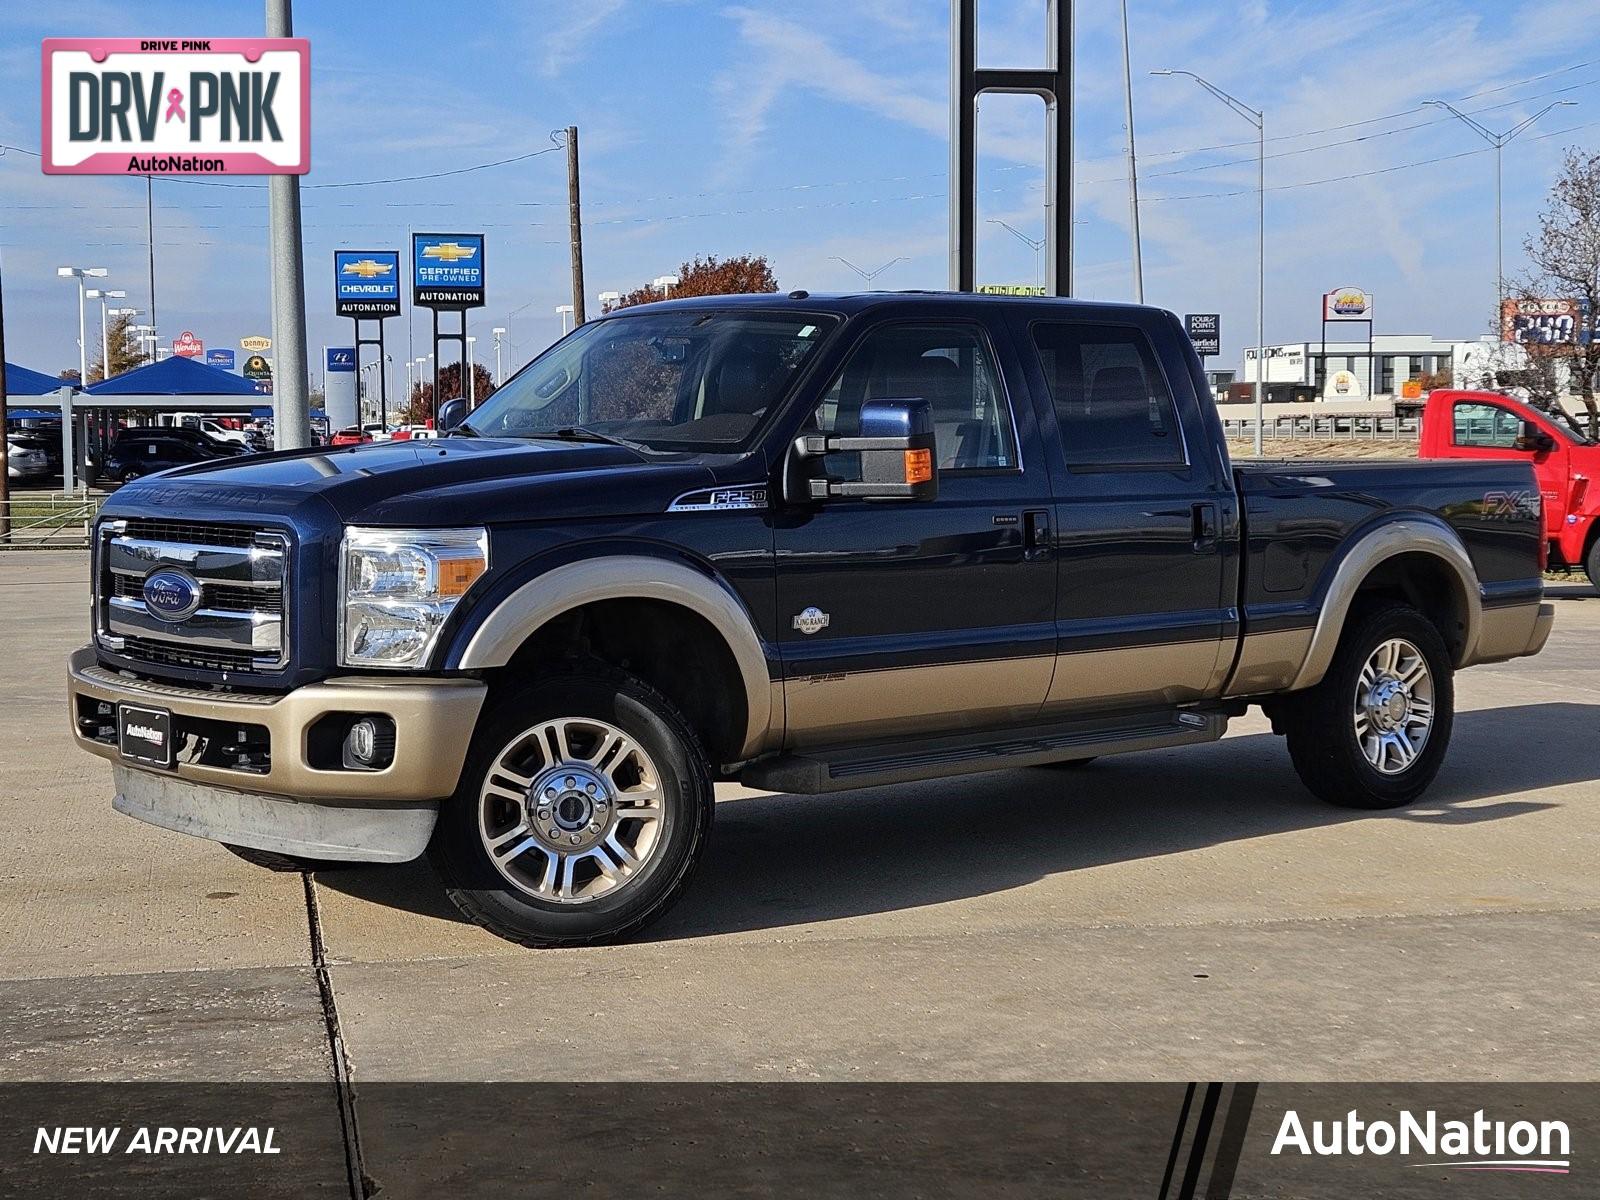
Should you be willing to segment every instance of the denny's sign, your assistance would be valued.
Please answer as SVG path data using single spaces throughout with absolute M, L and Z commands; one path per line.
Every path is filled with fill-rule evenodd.
M 306 173 L 310 165 L 309 88 L 309 42 L 304 39 L 75 39 L 44 39 L 42 63 L 43 170 L 47 173 L 253 175 Z

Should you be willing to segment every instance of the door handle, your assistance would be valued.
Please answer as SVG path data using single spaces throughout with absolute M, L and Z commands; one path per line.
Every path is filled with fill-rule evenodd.
M 1217 505 L 1207 502 L 1192 504 L 1192 546 L 1197 551 L 1207 551 L 1215 549 L 1219 538 Z
M 1024 559 L 1028 561 L 1039 561 L 1049 558 L 1053 550 L 1049 510 L 1028 510 L 1023 515 L 1024 537 Z

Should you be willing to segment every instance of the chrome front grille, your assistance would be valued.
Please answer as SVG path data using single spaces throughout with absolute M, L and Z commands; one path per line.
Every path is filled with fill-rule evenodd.
M 286 664 L 289 652 L 285 612 L 289 575 L 289 541 L 283 534 L 237 525 L 141 520 L 108 520 L 100 524 L 96 541 L 96 629 L 101 645 L 126 656 L 158 664 L 229 673 L 276 670 Z M 149 575 L 166 567 L 183 572 L 198 584 L 198 605 L 180 619 L 159 613 L 146 602 L 143 583 Z

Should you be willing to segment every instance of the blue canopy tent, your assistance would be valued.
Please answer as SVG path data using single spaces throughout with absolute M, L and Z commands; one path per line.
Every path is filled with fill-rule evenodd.
M 4 365 L 7 398 L 19 396 L 34 396 L 55 395 L 61 388 L 75 386 L 69 381 L 55 378 L 7 361 Z
M 161 361 L 138 367 L 97 383 L 72 397 L 72 408 L 79 411 L 110 408 L 157 411 L 192 410 L 204 412 L 228 411 L 249 413 L 262 399 L 252 383 L 237 375 L 186 357 L 174 356 Z M 70 421 L 63 421 L 64 488 L 74 487 Z

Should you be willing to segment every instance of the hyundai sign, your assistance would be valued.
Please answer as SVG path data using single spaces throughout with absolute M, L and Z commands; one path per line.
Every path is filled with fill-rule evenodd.
M 336 316 L 379 319 L 400 315 L 399 251 L 362 251 L 336 250 L 334 256 Z
M 356 356 L 354 347 L 327 347 L 326 351 L 325 370 L 329 373 L 353 373 L 356 369 Z
M 310 169 L 309 44 L 305 38 L 202 39 L 52 38 L 42 41 L 42 156 L 44 173 L 175 175 L 305 174 Z
M 484 235 L 480 234 L 413 234 L 413 279 L 414 301 L 415 305 L 439 309 L 463 309 L 485 305 Z

